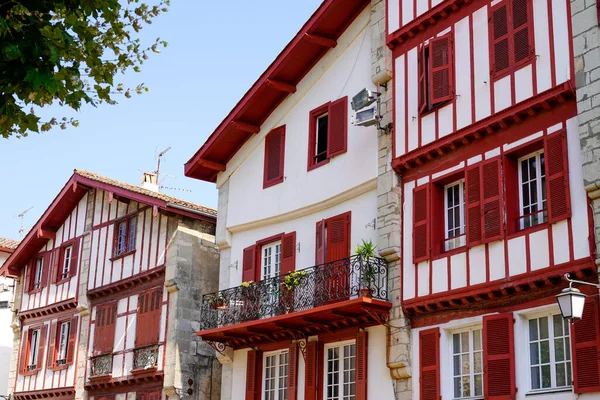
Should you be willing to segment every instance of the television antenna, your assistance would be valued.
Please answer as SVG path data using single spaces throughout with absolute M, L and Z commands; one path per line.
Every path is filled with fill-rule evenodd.
M 170 145 L 169 147 L 159 153 L 157 157 L 157 168 L 155 172 L 155 173 L 158 179 L 160 171 L 160 167 L 161 159 L 167 152 L 171 150 L 172 147 Z
M 18 232 L 19 234 L 19 238 L 23 239 L 24 227 L 24 217 L 26 213 L 30 211 L 33 207 L 34 206 L 30 207 L 19 214 L 17 216 L 20 220 L 20 227 Z

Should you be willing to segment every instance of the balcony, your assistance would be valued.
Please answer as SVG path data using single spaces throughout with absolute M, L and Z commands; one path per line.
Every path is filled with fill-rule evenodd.
M 300 338 L 326 331 L 330 332 L 353 327 L 365 327 L 386 322 L 391 304 L 388 300 L 388 268 L 385 260 L 378 258 L 363 258 L 358 255 L 323 264 L 256 282 L 251 282 L 203 296 L 201 320 L 201 331 L 196 333 L 206 341 L 223 343 L 235 347 L 243 347 L 266 341 Z

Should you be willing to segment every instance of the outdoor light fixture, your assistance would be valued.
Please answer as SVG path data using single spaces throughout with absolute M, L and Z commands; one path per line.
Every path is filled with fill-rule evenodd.
M 372 104 L 377 100 L 380 93 L 372 91 L 366 88 L 364 88 L 357 94 L 352 98 L 351 106 L 354 112 L 362 109 Z
M 577 289 L 572 287 L 573 283 L 575 283 L 592 286 L 600 289 L 600 285 L 588 282 L 575 280 L 570 279 L 568 273 L 563 276 L 569 283 L 569 287 L 562 290 L 562 292 L 556 296 L 563 318 L 570 319 L 580 319 L 582 318 L 585 302 L 587 296 Z

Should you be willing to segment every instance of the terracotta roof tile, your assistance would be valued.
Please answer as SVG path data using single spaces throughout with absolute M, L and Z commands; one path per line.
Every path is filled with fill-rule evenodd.
M 88 171 L 75 169 L 74 173 L 85 178 L 127 190 L 140 194 L 159 199 L 163 201 L 187 207 L 216 217 L 217 211 L 211 208 L 179 199 L 165 194 L 146 189 L 140 186 L 134 185 L 119 181 Z
M 4 238 L 0 237 L 0 247 L 13 250 L 17 248 L 20 242 L 20 241 L 7 238 Z

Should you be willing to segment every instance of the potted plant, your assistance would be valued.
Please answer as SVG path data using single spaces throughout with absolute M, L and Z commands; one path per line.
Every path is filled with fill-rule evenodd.
M 293 312 L 294 299 L 294 295 L 295 289 L 303 284 L 304 278 L 308 275 L 306 271 L 299 270 L 288 273 L 281 284 L 282 290 L 282 302 L 286 309 L 286 313 Z
M 376 278 L 376 268 L 370 258 L 375 257 L 375 251 L 377 246 L 373 244 L 371 240 L 366 241 L 364 240 L 357 246 L 355 254 L 361 258 L 363 268 L 361 278 L 361 287 L 360 292 L 361 296 L 372 297 L 373 290 L 372 286 Z
M 214 310 L 222 310 L 226 309 L 225 300 L 224 296 L 218 295 L 217 296 L 210 298 L 208 301 L 209 306 Z

